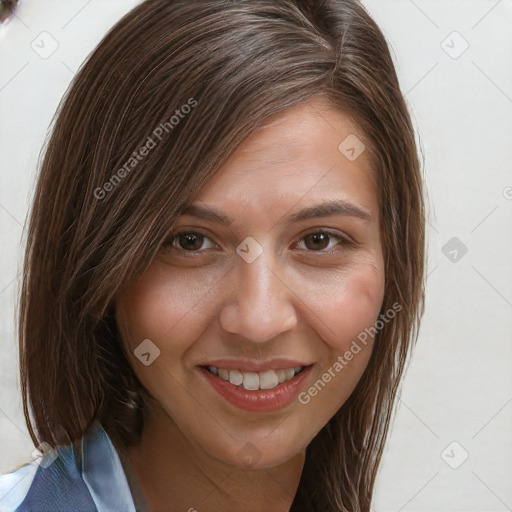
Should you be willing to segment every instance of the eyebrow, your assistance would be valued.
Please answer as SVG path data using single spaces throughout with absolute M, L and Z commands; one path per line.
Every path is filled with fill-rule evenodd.
M 369 211 L 357 205 L 342 199 L 335 199 L 322 202 L 318 204 L 303 209 L 297 212 L 286 215 L 279 223 L 286 223 L 284 222 L 294 223 L 316 218 L 334 216 L 339 215 L 353 217 L 360 219 L 367 222 L 371 221 L 372 217 Z M 194 217 L 214 221 L 228 226 L 235 222 L 233 218 L 211 206 L 205 206 L 197 204 L 191 204 L 186 207 L 182 214 L 187 214 Z

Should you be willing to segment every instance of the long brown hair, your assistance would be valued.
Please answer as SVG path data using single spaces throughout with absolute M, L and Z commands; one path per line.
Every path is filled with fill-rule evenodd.
M 20 367 L 25 418 L 34 443 L 66 444 L 79 438 L 94 418 L 100 420 L 113 440 L 125 446 L 136 442 L 143 428 L 144 390 L 129 364 L 114 321 L 113 302 L 122 285 L 134 279 L 149 266 L 179 214 L 245 138 L 275 114 L 314 97 L 321 97 L 353 118 L 369 140 L 378 184 L 382 239 L 385 258 L 386 288 L 382 312 L 400 303 L 402 311 L 379 331 L 370 361 L 352 396 L 309 445 L 303 474 L 292 510 L 352 511 L 369 510 L 376 475 L 393 410 L 397 390 L 423 312 L 424 238 L 424 211 L 421 174 L 414 133 L 383 34 L 357 0 L 146 0 L 121 19 L 109 32 L 80 69 L 59 106 L 41 168 L 29 224 L 20 313 Z

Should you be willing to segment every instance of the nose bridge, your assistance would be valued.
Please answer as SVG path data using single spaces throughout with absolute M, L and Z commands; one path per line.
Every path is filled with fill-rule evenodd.
M 240 294 L 237 301 L 245 303 L 247 309 L 251 309 L 260 313 L 270 310 L 272 301 L 276 301 L 282 297 L 282 284 L 276 275 L 276 266 L 267 254 L 264 253 L 252 263 L 240 262 L 239 283 L 238 287 Z
M 296 314 L 292 299 L 292 294 L 279 277 L 279 262 L 269 250 L 264 250 L 254 261 L 250 262 L 241 257 L 237 260 L 232 286 L 233 292 L 230 299 L 223 309 L 221 316 L 221 322 L 224 329 L 229 332 L 242 336 L 248 340 L 256 342 L 265 342 L 292 328 L 296 323 Z

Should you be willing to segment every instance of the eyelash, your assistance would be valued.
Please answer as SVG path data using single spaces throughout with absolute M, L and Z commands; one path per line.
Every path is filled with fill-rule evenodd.
M 216 245 L 217 245 L 209 236 L 197 231 L 179 231 L 171 235 L 167 241 L 163 245 L 164 249 L 183 254 L 186 257 L 196 257 L 204 253 L 205 250 L 188 250 L 174 246 L 174 243 L 178 240 L 180 235 L 198 235 L 206 239 L 210 240 Z M 308 237 L 312 235 L 318 235 L 316 234 L 326 235 L 332 239 L 336 239 L 339 243 L 337 245 L 352 247 L 357 244 L 338 233 L 334 233 L 327 230 L 318 230 L 307 233 L 301 238 L 299 242 L 294 244 L 294 248 L 299 243 L 303 241 Z M 334 254 L 337 250 L 323 250 L 317 251 L 305 249 L 300 249 L 312 253 L 320 254 L 324 256 Z

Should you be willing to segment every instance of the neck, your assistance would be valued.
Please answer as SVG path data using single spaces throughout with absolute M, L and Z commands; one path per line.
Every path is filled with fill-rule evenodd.
M 304 463 L 305 453 L 300 453 L 279 466 L 267 469 L 249 470 L 228 465 L 210 456 L 197 446 L 192 445 L 169 416 L 162 410 L 147 416 L 140 443 L 127 449 L 126 454 L 130 468 L 144 497 L 149 512 L 185 511 L 192 512 L 238 512 L 242 510 L 249 512 L 289 512 L 298 487 Z

